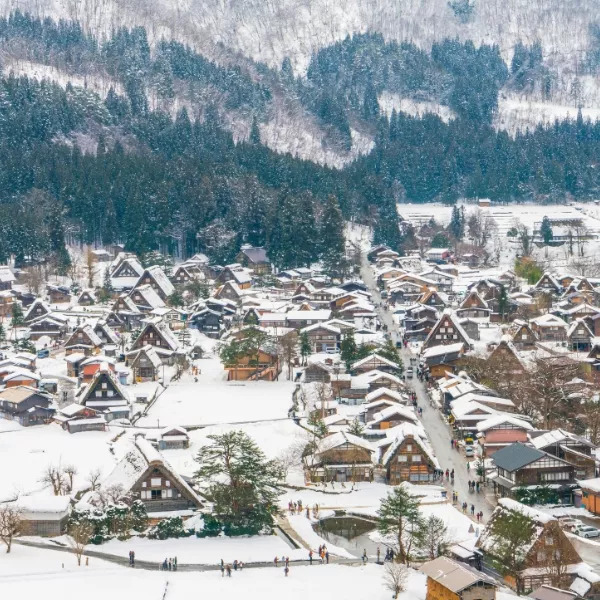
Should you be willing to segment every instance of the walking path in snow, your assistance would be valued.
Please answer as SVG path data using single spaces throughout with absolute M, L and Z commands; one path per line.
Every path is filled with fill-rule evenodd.
M 474 469 L 468 471 L 466 467 L 467 460 L 460 452 L 452 449 L 450 429 L 443 420 L 440 412 L 437 408 L 431 407 L 425 385 L 416 377 L 411 381 L 407 381 L 408 386 L 416 392 L 419 406 L 423 408 L 423 414 L 420 419 L 428 435 L 431 444 L 443 470 L 455 470 L 455 477 L 454 486 L 444 480 L 444 485 L 448 490 L 448 497 L 452 498 L 452 491 L 457 491 L 459 507 L 464 501 L 475 505 L 475 513 L 483 511 L 483 521 L 487 521 L 494 508 L 487 499 L 484 491 L 479 493 L 469 492 L 468 481 L 477 479 Z M 386 325 L 393 341 L 396 342 L 401 340 L 400 332 L 391 312 L 384 308 L 377 283 L 365 253 L 363 253 L 361 272 L 362 278 L 372 294 L 372 299 L 381 322 Z M 408 349 L 402 348 L 400 354 L 405 365 L 410 364 L 410 359 L 415 358 L 415 354 Z
M 115 564 L 126 567 L 130 567 L 128 558 L 127 557 L 90 550 L 85 550 L 83 554 L 87 557 L 100 559 Z M 72 554 L 76 554 L 72 547 L 53 545 L 45 543 L 14 539 L 13 544 Z M 220 564 L 192 564 L 178 563 L 177 567 L 177 571 L 188 572 L 193 572 L 216 571 L 220 570 Z M 135 559 L 135 569 L 158 571 L 160 567 L 158 562 Z M 331 563 L 347 565 L 359 565 L 364 563 L 358 558 L 344 558 L 331 555 L 330 560 Z M 266 562 L 244 562 L 244 568 L 274 568 L 274 563 L 270 561 Z M 289 560 L 295 565 L 309 565 L 308 554 L 307 549 L 307 559 L 303 560 Z M 314 565 L 318 565 L 319 561 L 316 557 L 312 560 Z M 298 538 L 296 533 L 293 538 Z M 83 565 L 86 559 L 82 559 Z

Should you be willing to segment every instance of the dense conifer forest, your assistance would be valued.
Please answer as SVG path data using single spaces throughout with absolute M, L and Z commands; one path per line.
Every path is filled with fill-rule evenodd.
M 277 71 L 260 64 L 217 65 L 177 42 L 163 40 L 151 48 L 144 29 L 119 30 L 103 43 L 84 33 L 77 24 L 36 19 L 17 12 L 7 19 L 0 19 L 0 48 L 78 74 L 106 73 L 119 84 L 104 98 L 85 88 L 14 76 L 4 68 L 0 82 L 0 259 L 54 256 L 59 264 L 65 264 L 64 238 L 89 243 L 125 242 L 127 249 L 141 253 L 156 249 L 171 251 L 178 245 L 185 255 L 202 250 L 221 263 L 232 259 L 242 242 L 267 246 L 281 267 L 308 264 L 317 259 L 331 260 L 332 232 L 344 217 L 376 223 L 378 240 L 402 245 L 395 208 L 396 201 L 455 203 L 459 197 L 488 197 L 498 201 L 561 201 L 570 196 L 580 199 L 597 197 L 599 179 L 600 125 L 578 118 L 510 136 L 491 127 L 501 86 L 526 86 L 536 79 L 548 85 L 539 47 L 520 46 L 511 65 L 506 65 L 496 47 L 446 40 L 426 52 L 410 44 L 387 43 L 378 35 L 356 35 L 315 54 L 304 78 L 295 77 L 288 60 Z M 305 107 L 343 144 L 351 144 L 350 129 L 357 126 L 373 133 L 373 151 L 338 170 L 271 151 L 262 144 L 257 124 L 265 119 L 274 91 L 297 95 Z M 412 117 L 402 113 L 382 114 L 377 98 L 384 91 L 435 101 L 452 109 L 457 118 L 446 123 L 436 116 Z M 208 100 L 171 111 L 149 108 L 148 88 L 167 102 L 184 89 L 186 98 L 200 98 L 207 88 L 212 92 Z M 248 140 L 235 142 L 226 119 L 237 111 L 255 120 Z M 94 151 L 82 150 L 81 136 L 92 143 Z

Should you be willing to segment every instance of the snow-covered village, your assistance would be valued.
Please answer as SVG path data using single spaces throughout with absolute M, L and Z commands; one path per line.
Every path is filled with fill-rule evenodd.
M 0 599 L 185 600 L 195 597 L 225 600 L 516 600 L 600 600 L 600 15 L 594 0 L 0 0 L 0 465 Z
M 520 214 L 484 202 L 459 207 L 398 205 L 400 225 L 415 236 L 415 250 L 402 256 L 385 244 L 375 244 L 369 227 L 347 224 L 340 269 L 333 274 L 323 264 L 277 270 L 264 248 L 241 245 L 234 264 L 216 265 L 202 253 L 174 262 L 156 253 L 137 257 L 117 244 L 107 248 L 70 247 L 72 270 L 64 276 L 45 272 L 43 266 L 2 266 L 2 359 L 0 363 L 0 447 L 4 468 L 0 492 L 0 539 L 8 552 L 0 557 L 0 584 L 7 595 L 56 592 L 59 596 L 184 598 L 194 593 L 231 598 L 248 593 L 265 597 L 343 596 L 350 598 L 500 598 L 525 594 L 541 600 L 597 598 L 600 593 L 600 408 L 597 389 L 600 355 L 600 278 L 579 274 L 600 242 L 600 209 L 569 205 L 547 217 L 542 206 L 520 206 Z M 560 229 L 578 230 L 572 257 Z M 488 234 L 490 250 L 474 237 Z M 544 227 L 551 227 L 552 241 L 544 238 Z

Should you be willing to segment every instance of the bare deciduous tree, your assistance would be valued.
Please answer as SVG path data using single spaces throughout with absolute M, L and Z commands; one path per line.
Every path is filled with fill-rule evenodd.
M 408 578 L 408 569 L 402 564 L 393 562 L 385 564 L 384 579 L 386 588 L 393 593 L 393 598 L 397 599 L 400 593 L 405 590 Z
M 89 484 L 92 491 L 98 490 L 101 473 L 99 469 L 91 470 L 88 475 L 86 480 Z
M 41 483 L 51 486 L 55 496 L 63 495 L 68 484 L 66 474 L 62 466 L 60 465 L 48 465 L 40 480 Z
M 26 276 L 27 288 L 30 293 L 36 295 L 34 296 L 39 296 L 43 286 L 44 282 L 44 275 L 41 268 L 37 266 L 26 269 Z
M 289 380 L 292 378 L 294 362 L 298 354 L 298 335 L 296 332 L 292 332 L 280 338 L 279 342 L 280 354 L 287 366 L 287 379 Z
M 77 560 L 78 566 L 81 566 L 81 558 L 90 539 L 94 531 L 92 525 L 86 520 L 71 524 L 68 528 L 69 542 L 72 548 L 74 549 Z
M 86 254 L 85 261 L 86 259 L 85 267 L 87 274 L 87 284 L 89 288 L 93 288 L 95 276 L 97 272 L 94 255 L 93 255 L 91 247 L 88 247 Z
M 22 515 L 21 511 L 16 504 L 11 502 L 0 506 L 0 541 L 6 545 L 6 553 L 10 553 L 12 545 L 13 537 L 19 534 L 21 530 L 22 520 Z
M 68 490 L 70 493 L 73 489 L 73 483 L 74 477 L 78 472 L 77 468 L 73 465 L 68 465 L 63 468 L 63 471 L 65 475 L 68 479 Z

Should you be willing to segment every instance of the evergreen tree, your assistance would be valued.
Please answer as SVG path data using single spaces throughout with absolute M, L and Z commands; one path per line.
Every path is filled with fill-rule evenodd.
M 379 105 L 377 93 L 371 81 L 369 81 L 366 87 L 363 102 L 363 116 L 366 121 L 375 121 L 379 116 Z
M 225 529 L 234 532 L 256 535 L 265 528 L 272 529 L 278 509 L 277 501 L 281 492 L 280 487 L 282 472 L 276 461 L 266 459 L 263 453 L 251 438 L 243 431 L 231 431 L 220 435 L 209 435 L 210 444 L 200 449 L 196 459 L 200 466 L 195 476 L 200 485 L 204 486 L 207 494 L 213 503 L 213 510 L 218 519 L 225 524 Z
M 464 215 L 457 206 L 454 206 L 452 212 L 451 220 L 448 229 L 449 233 L 457 240 L 462 240 L 464 236 Z
M 302 358 L 302 364 L 306 366 L 307 359 L 312 353 L 312 349 L 308 335 L 305 331 L 300 334 L 300 354 Z
M 553 237 L 553 231 L 552 226 L 550 220 L 547 216 L 544 216 L 541 225 L 540 230 L 540 234 L 543 240 L 544 244 L 548 245 L 552 241 Z
M 340 356 L 342 360 L 346 365 L 347 369 L 349 370 L 352 363 L 356 360 L 357 348 L 356 342 L 352 330 L 351 330 L 343 334 L 343 336 L 340 347 Z
M 336 197 L 330 194 L 325 205 L 321 221 L 320 234 L 321 257 L 326 272 L 335 276 L 341 275 L 344 271 L 346 266 L 345 249 L 345 223 Z
M 377 349 L 377 354 L 395 363 L 398 367 L 401 373 L 403 369 L 403 362 L 394 343 L 390 338 L 386 338 L 385 343 Z
M 255 116 L 253 116 L 251 129 L 249 139 L 250 144 L 255 145 L 255 146 L 260 145 L 261 139 L 260 131 L 257 120 Z
M 348 427 L 348 433 L 356 436 L 361 437 L 364 432 L 365 426 L 359 421 L 358 417 L 355 417 Z

